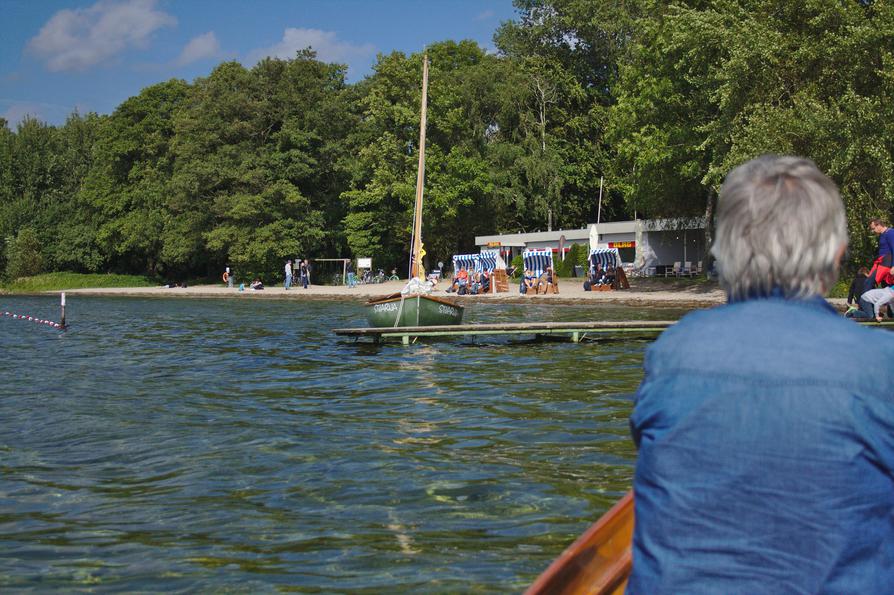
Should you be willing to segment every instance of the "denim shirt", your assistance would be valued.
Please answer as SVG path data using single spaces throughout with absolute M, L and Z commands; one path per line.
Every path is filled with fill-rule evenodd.
M 628 593 L 893 593 L 894 584 L 894 335 L 882 329 L 867 329 L 841 317 L 823 299 L 793 300 L 772 297 L 748 300 L 690 314 L 668 330 L 647 350 L 644 379 L 638 390 L 630 427 L 639 450 L 634 482 L 636 514 L 633 569 Z

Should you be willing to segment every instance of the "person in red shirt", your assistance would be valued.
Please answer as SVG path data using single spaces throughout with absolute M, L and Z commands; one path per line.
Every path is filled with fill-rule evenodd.
M 879 235 L 879 246 L 878 257 L 874 262 L 870 273 L 874 273 L 875 285 L 881 285 L 886 282 L 885 279 L 891 272 L 894 256 L 894 229 L 889 228 L 886 223 L 879 219 L 871 219 L 869 226 L 870 231 Z

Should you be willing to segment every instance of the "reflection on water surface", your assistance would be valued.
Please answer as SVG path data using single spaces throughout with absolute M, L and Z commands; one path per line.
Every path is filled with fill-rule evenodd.
M 519 590 L 529 583 L 570 541 L 629 488 L 635 452 L 628 437 L 627 420 L 647 341 L 626 340 L 594 344 L 538 343 L 501 338 L 424 341 L 413 346 L 360 344 L 334 338 L 329 328 L 364 325 L 360 306 L 342 303 L 228 300 L 74 298 L 66 310 L 71 329 L 63 333 L 25 322 L 0 318 L 0 587 L 22 589 L 216 590 L 226 587 L 242 590 Z M 467 321 L 561 320 L 674 318 L 680 311 L 633 311 L 619 306 L 570 307 L 474 305 L 467 310 Z M 5 297 L 0 308 L 56 319 L 57 298 Z

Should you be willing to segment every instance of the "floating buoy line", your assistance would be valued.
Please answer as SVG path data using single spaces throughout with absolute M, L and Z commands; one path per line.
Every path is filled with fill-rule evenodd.
M 7 317 L 15 319 L 31 321 L 53 327 L 54 328 L 63 328 L 61 324 L 56 322 L 22 314 L 16 314 L 5 310 L 2 314 Z
M 23 314 L 19 314 L 8 311 L 3 311 L 1 316 L 12 318 L 12 319 L 23 320 L 45 325 L 53 328 L 62 329 L 66 328 L 65 319 L 65 294 L 64 291 L 61 295 L 61 322 L 57 322 L 33 316 Z

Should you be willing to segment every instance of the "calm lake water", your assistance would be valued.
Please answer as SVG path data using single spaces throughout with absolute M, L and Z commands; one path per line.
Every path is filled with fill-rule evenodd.
M 510 592 L 524 589 L 574 538 L 630 488 L 635 453 L 628 430 L 631 396 L 641 378 L 644 339 L 582 344 L 487 338 L 376 346 L 335 338 L 330 328 L 366 325 L 360 304 L 256 300 L 128 299 L 69 296 L 67 332 L 0 316 L 0 588 L 8 590 L 233 591 Z M 476 305 L 467 308 L 466 321 L 576 320 L 680 317 L 681 311 L 598 307 Z M 58 297 L 0 297 L 0 309 L 58 320 Z

